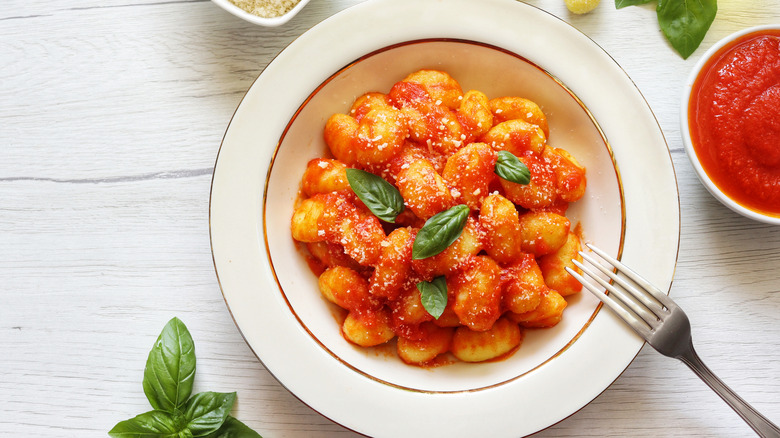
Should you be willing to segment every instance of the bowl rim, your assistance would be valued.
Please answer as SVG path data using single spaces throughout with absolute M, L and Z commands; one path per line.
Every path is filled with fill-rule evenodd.
M 723 48 L 741 37 L 751 34 L 769 30 L 780 30 L 780 24 L 766 24 L 746 28 L 722 38 L 712 45 L 699 59 L 691 70 L 684 84 L 684 92 L 682 93 L 680 119 L 681 123 L 681 134 L 686 154 L 700 181 L 713 197 L 733 211 L 745 217 L 761 222 L 774 225 L 780 225 L 780 216 L 768 215 L 745 207 L 725 194 L 712 180 L 702 166 L 695 151 L 690 134 L 690 127 L 688 117 L 689 105 L 693 86 L 706 64 Z
M 227 0 L 210 0 L 215 4 L 231 14 L 244 20 L 261 26 L 272 27 L 280 26 L 293 18 L 310 0 L 300 0 L 289 12 L 277 17 L 261 17 L 248 12 Z

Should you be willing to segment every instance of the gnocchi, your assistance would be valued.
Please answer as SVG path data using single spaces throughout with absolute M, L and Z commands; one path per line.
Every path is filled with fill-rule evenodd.
M 581 199 L 586 189 L 586 170 L 569 152 L 549 145 L 550 127 L 539 104 L 519 96 L 490 97 L 477 90 L 463 90 L 455 79 L 441 70 L 419 70 L 398 81 L 385 93 L 372 91 L 358 97 L 344 114 L 332 114 L 324 125 L 323 138 L 331 155 L 310 160 L 302 174 L 299 200 L 291 218 L 291 235 L 307 253 L 323 299 L 344 311 L 340 332 L 347 341 L 364 348 L 393 343 L 401 361 L 418 366 L 435 366 L 449 361 L 480 362 L 506 357 L 521 347 L 525 330 L 552 327 L 560 321 L 567 304 L 566 297 L 579 292 L 582 286 L 565 271 L 581 247 L 580 225 L 573 226 L 565 214 L 568 204 Z M 498 170 L 508 151 L 513 159 L 509 173 Z M 420 257 L 417 246 L 425 244 L 442 246 Z M 371 180 L 354 186 L 355 173 Z M 402 205 L 387 212 L 395 195 Z M 526 180 L 513 174 L 525 170 L 531 176 Z

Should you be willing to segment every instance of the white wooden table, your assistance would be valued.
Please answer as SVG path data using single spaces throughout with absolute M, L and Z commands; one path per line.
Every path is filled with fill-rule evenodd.
M 358 436 L 309 409 L 275 381 L 245 344 L 224 304 L 214 273 L 209 245 L 208 208 L 211 173 L 222 135 L 246 88 L 283 47 L 319 21 L 362 0 L 314 0 L 289 23 L 279 28 L 261 28 L 241 21 L 206 0 L 2 0 L 0 7 L 0 437 L 102 437 L 117 422 L 149 410 L 141 385 L 145 357 L 163 326 L 174 315 L 186 322 L 196 342 L 198 365 L 195 390 L 239 391 L 234 415 L 266 437 L 347 437 Z M 681 247 L 672 294 L 691 317 L 697 349 L 705 362 L 743 397 L 777 423 L 780 416 L 780 230 L 739 217 L 716 202 L 697 180 L 684 152 L 679 129 L 679 104 L 684 78 L 705 49 L 726 34 L 754 25 L 780 22 L 780 5 L 771 0 L 721 0 L 718 16 L 700 49 L 686 61 L 680 58 L 660 35 L 653 5 L 615 10 L 612 0 L 605 0 L 591 15 L 569 15 L 562 0 L 532 0 L 527 2 L 554 14 L 586 33 L 617 60 L 646 98 L 666 136 L 677 173 L 682 213 Z M 596 400 L 560 424 L 539 433 L 538 437 L 751 437 L 751 430 L 682 364 L 645 348 L 624 374 Z

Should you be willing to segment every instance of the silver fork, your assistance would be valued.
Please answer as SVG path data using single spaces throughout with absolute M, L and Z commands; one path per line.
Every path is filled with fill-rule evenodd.
M 610 265 L 606 267 L 584 251 L 579 252 L 583 259 L 613 281 L 608 282 L 592 269 L 577 260 L 573 260 L 574 264 L 593 281 L 588 280 L 573 269 L 566 267 L 567 271 L 603 302 L 654 348 L 663 355 L 681 360 L 728 404 L 762 438 L 780 438 L 780 428 L 758 412 L 726 385 L 700 360 L 693 347 L 690 322 L 681 308 L 664 293 L 627 267 L 591 244 L 585 245 Z M 615 271 L 623 275 L 616 275 Z

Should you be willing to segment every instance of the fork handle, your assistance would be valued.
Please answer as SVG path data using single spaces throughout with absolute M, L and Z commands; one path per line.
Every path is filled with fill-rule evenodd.
M 780 428 L 757 411 L 720 380 L 701 360 L 696 353 L 691 344 L 687 351 L 681 354 L 679 358 L 685 364 L 726 402 L 760 437 L 767 438 L 780 438 Z

